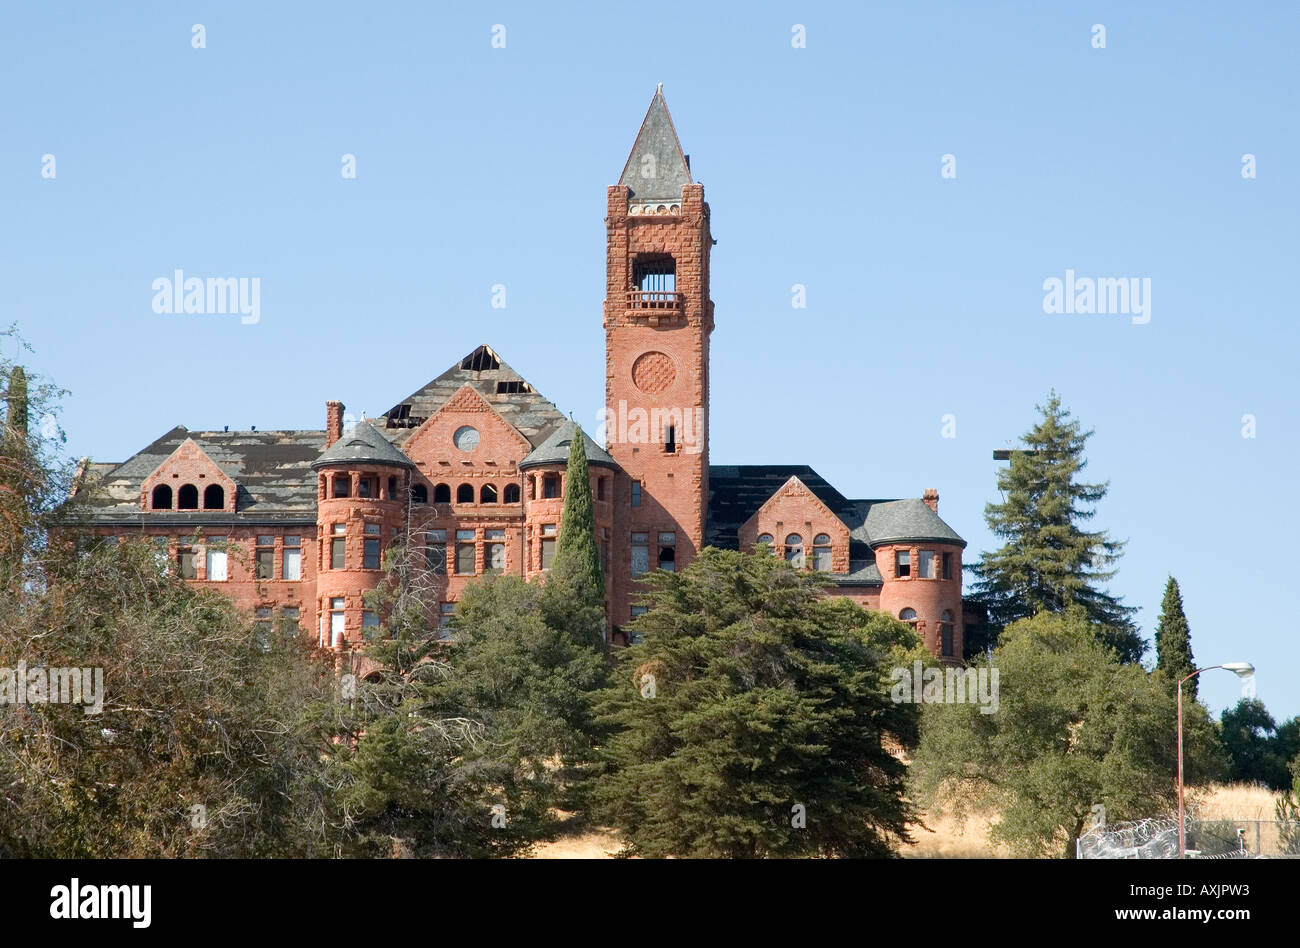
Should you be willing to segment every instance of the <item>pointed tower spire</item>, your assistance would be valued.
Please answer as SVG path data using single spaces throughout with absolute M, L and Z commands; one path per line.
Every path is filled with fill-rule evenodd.
M 681 187 L 692 183 L 690 172 L 663 95 L 661 82 L 653 97 L 625 167 L 619 183 L 631 189 L 633 198 L 640 201 L 682 200 Z

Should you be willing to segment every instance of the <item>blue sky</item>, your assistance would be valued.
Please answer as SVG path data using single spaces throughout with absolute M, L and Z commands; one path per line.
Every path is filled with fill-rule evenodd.
M 321 428 L 328 397 L 375 416 L 485 341 L 559 406 L 593 430 L 603 397 L 604 207 L 658 81 L 713 214 L 712 460 L 716 463 L 809 463 L 850 497 L 916 496 L 937 486 L 944 518 L 969 540 L 968 561 L 993 544 L 981 511 L 996 495 L 992 452 L 1027 430 L 1052 387 L 1094 435 L 1086 475 L 1112 484 L 1094 522 L 1130 544 L 1112 589 L 1134 606 L 1149 638 L 1169 572 L 1181 581 L 1198 662 L 1254 661 L 1259 695 L 1279 719 L 1300 713 L 1300 614 L 1295 595 L 1300 403 L 1296 396 L 1297 57 L 1300 5 L 1280 2 L 1227 7 L 1201 3 L 769 4 L 540 5 L 164 3 L 6 5 L 0 16 L 0 282 L 0 323 L 16 322 L 37 351 L 32 366 L 72 390 L 61 415 L 70 453 L 121 461 L 170 428 Z M 261 278 L 261 319 L 155 315 L 151 282 L 180 268 L 189 275 Z M 1082 276 L 1150 278 L 1152 319 L 1043 313 L 1043 282 L 1070 269 Z M 1241 693 L 1233 675 L 1209 672 L 1200 691 L 1217 713 Z M 793 284 L 806 286 L 807 309 L 791 308 Z M 342 155 L 356 155 L 356 179 L 340 176 Z M 957 177 L 940 177 L 942 155 L 955 155 Z M 1242 178 L 1242 155 L 1255 155 L 1257 178 Z M 490 307 L 496 283 L 507 287 L 506 309 Z M 204 24 L 206 48 L 191 47 L 192 25 Z M 956 438 L 942 438 L 943 415 L 956 415 Z M 1242 438 L 1243 414 L 1256 417 L 1256 438 Z M 505 25 L 505 48 L 492 48 L 493 24 Z M 806 27 L 806 48 L 791 46 L 794 24 Z M 1105 25 L 1106 48 L 1093 48 L 1093 24 Z M 56 177 L 41 177 L 44 154 L 55 155 Z

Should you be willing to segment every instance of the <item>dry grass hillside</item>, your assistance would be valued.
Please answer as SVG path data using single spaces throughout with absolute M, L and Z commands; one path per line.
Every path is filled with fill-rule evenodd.
M 988 839 L 989 828 L 996 819 L 996 813 L 971 814 L 962 826 L 946 814 L 925 814 L 924 821 L 928 829 L 912 826 L 914 844 L 903 849 L 901 856 L 912 858 L 991 858 L 1006 857 L 1008 853 L 995 847 Z M 1188 803 L 1205 819 L 1270 820 L 1274 818 L 1274 805 L 1279 795 L 1261 787 L 1243 784 L 1211 785 L 1203 790 L 1189 792 Z M 616 833 L 588 829 L 536 847 L 531 858 L 578 859 L 609 858 L 621 847 Z

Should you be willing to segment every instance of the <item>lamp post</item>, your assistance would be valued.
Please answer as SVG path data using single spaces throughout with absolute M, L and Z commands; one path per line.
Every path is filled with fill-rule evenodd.
M 1178 830 L 1179 858 L 1185 858 L 1185 828 L 1184 805 L 1183 764 L 1183 725 L 1182 702 L 1182 685 L 1187 681 L 1205 671 L 1220 668 L 1234 672 L 1240 679 L 1252 676 L 1255 671 L 1254 666 L 1246 662 L 1232 662 L 1198 669 L 1184 677 L 1178 682 L 1177 702 L 1178 812 Z

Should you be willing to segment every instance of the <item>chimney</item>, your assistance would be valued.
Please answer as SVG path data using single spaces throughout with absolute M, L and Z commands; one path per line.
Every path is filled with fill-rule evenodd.
M 329 400 L 326 404 L 327 408 L 326 445 L 327 449 L 341 438 L 343 421 L 344 407 L 342 402 L 335 400 Z
M 924 490 L 923 499 L 927 506 L 937 515 L 939 495 L 937 489 L 933 488 L 928 488 Z

